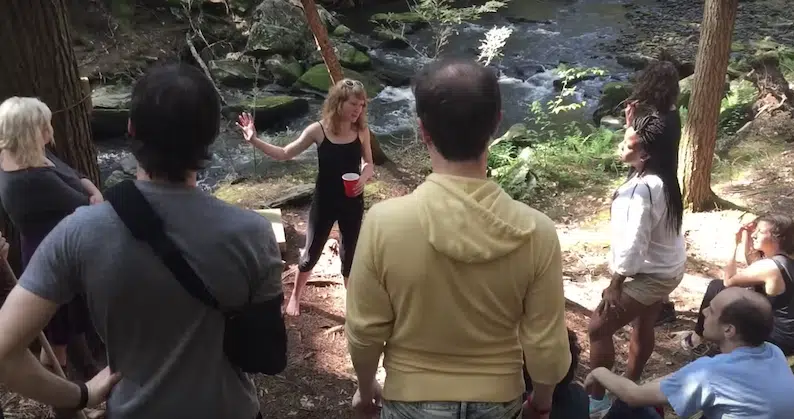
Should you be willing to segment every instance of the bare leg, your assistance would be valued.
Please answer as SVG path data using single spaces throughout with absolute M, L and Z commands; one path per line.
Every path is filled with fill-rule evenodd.
M 614 333 L 640 315 L 645 306 L 623 293 L 618 307 L 602 312 L 603 301 L 591 316 L 589 328 L 590 348 L 590 364 L 591 370 L 601 366 L 610 369 L 614 366 L 615 356 L 613 337 Z M 591 392 L 591 396 L 596 399 L 603 399 L 605 392 L 604 386 L 594 385 Z
M 289 316 L 300 316 L 300 302 L 304 288 L 312 274 L 311 270 L 306 272 L 299 272 L 297 275 L 293 290 L 285 312 Z
M 55 362 L 58 362 L 60 366 L 65 366 L 67 363 L 67 345 L 52 345 L 53 352 L 56 358 Z M 40 352 L 40 362 L 44 365 L 54 370 L 53 360 L 50 360 L 43 348 L 42 348 Z
M 643 312 L 632 323 L 633 326 L 630 340 L 629 353 L 626 375 L 629 379 L 636 382 L 640 380 L 644 368 L 653 351 L 655 344 L 655 334 L 654 329 L 655 323 L 662 306 L 662 302 L 657 302 L 643 310 Z
M 349 288 L 348 287 L 348 283 L 349 277 L 345 276 L 344 278 L 343 276 L 343 280 L 345 289 Z

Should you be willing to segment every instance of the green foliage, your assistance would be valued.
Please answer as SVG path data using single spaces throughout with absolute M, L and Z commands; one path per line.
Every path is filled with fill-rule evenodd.
M 579 109 L 586 105 L 584 101 L 571 101 L 577 91 L 572 82 L 593 76 L 601 76 L 605 74 L 603 70 L 592 68 L 585 69 L 565 67 L 558 69 L 562 84 L 562 92 L 544 104 L 537 101 L 529 106 L 526 129 L 514 127 L 504 136 L 492 143 L 488 159 L 489 175 L 516 199 L 527 200 L 535 194 L 546 193 L 552 194 L 561 190 L 595 184 L 609 182 L 619 170 L 615 146 L 620 137 L 608 129 L 570 121 L 561 121 L 559 116 Z
M 465 7 L 454 7 L 454 0 L 413 0 L 410 6 L 411 13 L 395 13 L 379 14 L 372 19 L 379 25 L 378 31 L 391 34 L 394 38 L 402 39 L 420 23 L 425 23 L 429 25 L 434 41 L 428 46 L 420 49 L 418 46 L 409 44 L 416 52 L 429 58 L 437 58 L 449 41 L 450 36 L 457 34 L 457 28 L 462 22 L 477 20 L 485 13 L 494 13 L 506 5 L 508 0 L 489 0 L 480 5 Z

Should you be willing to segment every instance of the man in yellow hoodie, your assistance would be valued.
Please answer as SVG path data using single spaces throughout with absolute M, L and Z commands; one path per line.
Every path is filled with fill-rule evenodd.
M 433 172 L 412 194 L 375 204 L 365 216 L 347 291 L 346 334 L 359 385 L 352 406 L 365 417 L 376 416 L 382 396 L 381 419 L 448 418 L 510 419 L 519 417 L 524 408 L 524 417 L 544 417 L 549 413 L 554 386 L 565 376 L 571 361 L 565 321 L 560 246 L 553 222 L 547 216 L 512 198 L 486 176 L 488 145 L 501 119 L 501 97 L 496 75 L 490 70 L 469 60 L 449 60 L 430 63 L 416 77 L 414 89 L 421 138 L 430 155 Z M 524 361 L 535 386 L 529 403 L 521 399 L 524 388 L 522 369 Z M 381 353 L 387 376 L 382 391 L 375 377 Z

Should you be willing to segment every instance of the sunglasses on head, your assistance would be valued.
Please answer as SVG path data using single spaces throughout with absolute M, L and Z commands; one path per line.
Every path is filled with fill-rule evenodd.
M 357 80 L 348 79 L 344 79 L 346 80 L 343 80 L 343 84 L 348 87 L 354 87 L 358 86 L 359 87 L 363 87 L 363 83 Z

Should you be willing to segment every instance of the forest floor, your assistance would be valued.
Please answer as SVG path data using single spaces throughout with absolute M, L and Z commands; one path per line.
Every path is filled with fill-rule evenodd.
M 728 210 L 684 215 L 684 226 L 689 258 L 687 276 L 682 284 L 672 295 L 678 314 L 676 322 L 657 327 L 656 348 L 646 368 L 644 378 L 650 379 L 673 372 L 692 360 L 692 356 L 682 351 L 674 332 L 692 329 L 702 295 L 709 278 L 719 277 L 723 263 L 731 253 L 734 232 L 742 218 L 767 211 L 789 211 L 794 205 L 794 142 L 794 122 L 790 115 L 783 115 L 748 131 L 740 142 L 716 160 L 712 188 L 721 197 L 745 207 L 747 211 Z M 302 316 L 287 319 L 289 334 L 289 362 L 285 371 L 275 376 L 254 376 L 265 417 L 280 418 L 352 418 L 349 404 L 356 387 L 354 372 L 347 353 L 345 336 L 337 326 L 343 325 L 345 293 L 340 274 L 340 261 L 332 246 L 328 246 L 304 295 Z M 575 331 L 583 350 L 577 376 L 581 381 L 589 370 L 589 346 L 586 334 L 590 311 L 597 303 L 607 279 L 606 256 L 608 248 L 608 201 L 613 184 L 587 190 L 571 190 L 533 204 L 556 220 L 564 255 L 564 271 L 568 326 Z M 365 193 L 368 204 L 408 193 L 420 182 L 427 169 L 420 147 L 414 146 L 409 150 L 391 155 L 400 157 L 396 164 L 404 171 L 395 175 L 394 169 L 378 168 Z M 309 176 L 304 174 L 297 177 L 262 178 L 225 187 L 219 195 L 240 206 L 257 209 L 263 201 L 279 196 L 287 188 L 307 181 Z M 304 244 L 308 207 L 302 205 L 282 208 L 287 245 L 283 278 L 285 293 L 291 292 L 300 247 Z M 50 414 L 48 408 L 14 394 L 0 391 L 0 400 L 7 418 L 45 418 Z M 628 347 L 628 327 L 616 335 L 617 371 L 624 371 Z M 335 229 L 330 240 L 338 239 Z M 386 375 L 381 368 L 379 380 Z
M 789 115 L 782 115 L 750 130 L 738 145 L 716 160 L 713 189 L 721 197 L 745 207 L 747 211 L 730 210 L 685 214 L 684 226 L 689 258 L 687 278 L 671 297 L 679 313 L 676 322 L 657 327 L 656 349 L 645 371 L 645 379 L 651 379 L 674 371 L 694 359 L 681 350 L 675 332 L 692 329 L 706 283 L 721 274 L 721 267 L 732 252 L 733 235 L 741 219 L 766 211 L 790 211 L 794 202 L 794 143 L 785 142 L 794 140 L 794 124 Z M 263 412 L 272 417 L 319 418 L 330 416 L 337 418 L 352 418 L 348 405 L 355 389 L 354 373 L 347 354 L 345 336 L 336 326 L 343 324 L 345 294 L 338 257 L 329 244 L 305 293 L 302 316 L 288 319 L 290 342 L 290 361 L 285 372 L 274 377 L 257 377 Z M 607 279 L 606 255 L 608 248 L 608 204 L 611 186 L 585 190 L 567 191 L 550 200 L 540 200 L 537 206 L 556 220 L 563 249 L 566 296 L 569 301 L 567 316 L 568 326 L 576 332 L 583 350 L 578 376 L 582 381 L 589 370 L 589 347 L 586 333 L 590 311 L 597 303 Z M 291 292 L 299 250 L 305 239 L 307 206 L 282 208 L 287 241 L 286 266 L 284 276 L 285 292 Z M 376 201 L 409 193 L 421 177 L 394 176 L 393 170 L 378 168 L 375 178 L 367 187 L 366 198 L 370 205 Z M 263 181 L 230 186 L 234 193 L 226 190 L 223 195 L 239 205 L 255 208 L 265 200 L 276 196 L 294 183 Z M 419 148 L 401 154 L 398 165 L 410 173 L 424 172 Z M 624 371 L 628 347 L 628 326 L 615 339 L 618 359 L 617 370 Z M 338 238 L 334 229 L 331 240 Z

